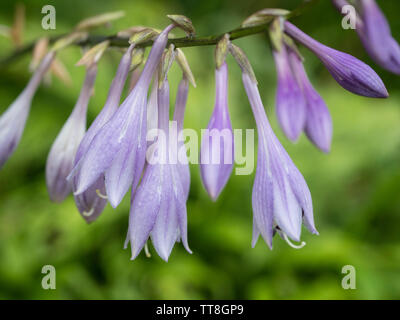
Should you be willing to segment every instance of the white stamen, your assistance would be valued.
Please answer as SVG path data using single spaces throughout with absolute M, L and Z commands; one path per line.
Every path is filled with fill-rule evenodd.
M 89 210 L 91 211 L 86 212 L 88 211 L 84 211 L 83 214 L 82 212 L 83 216 L 88 217 L 92 215 L 94 211 L 94 207 L 93 207 Z
M 145 254 L 147 258 L 151 258 L 151 254 L 150 254 L 147 242 L 146 243 L 144 247 L 145 253 Z
M 108 199 L 107 195 L 102 194 L 100 190 L 98 189 L 96 189 L 96 194 L 101 198 L 107 200 Z
M 281 235 L 283 239 L 287 242 L 289 246 L 295 249 L 299 249 L 303 248 L 306 244 L 307 243 L 303 241 L 298 245 L 297 245 L 291 242 L 291 241 L 288 237 L 284 232 L 281 232 Z

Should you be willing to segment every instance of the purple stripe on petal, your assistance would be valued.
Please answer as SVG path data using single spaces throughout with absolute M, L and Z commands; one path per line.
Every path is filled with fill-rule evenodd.
M 260 233 L 271 249 L 272 247 L 272 239 L 276 225 L 283 233 L 293 240 L 300 241 L 302 218 L 304 213 L 306 226 L 316 233 L 313 220 L 311 196 L 308 188 L 303 178 L 273 132 L 265 112 L 258 89 L 257 84 L 251 80 L 247 73 L 243 73 L 242 76 L 244 85 L 256 122 L 258 133 L 258 154 L 256 174 L 253 189 L 253 221 L 255 225 L 253 227 L 253 238 L 252 245 L 254 246 Z
M 128 178 L 133 182 L 136 177 L 140 177 L 144 164 L 146 145 L 146 115 L 147 93 L 151 79 L 157 67 L 168 40 L 168 33 L 174 26 L 170 25 L 159 35 L 153 45 L 145 66 L 136 85 L 122 104 L 111 118 L 99 131 L 93 139 L 86 153 L 78 163 L 74 169 L 73 175 L 77 176 L 76 183 L 77 187 L 76 194 L 82 193 L 101 176 L 104 172 L 108 171 L 106 177 L 107 193 L 112 193 L 112 202 L 115 206 L 128 190 L 126 186 Z M 134 165 L 125 161 L 132 159 L 132 153 L 135 154 L 135 172 L 129 171 L 129 177 L 124 178 L 124 185 L 115 190 L 110 191 L 110 188 L 114 188 L 123 175 L 125 170 Z M 109 169 L 112 164 L 116 168 Z
M 141 182 L 137 189 L 133 195 L 128 232 L 131 245 L 132 255 L 132 259 L 136 258 L 150 236 L 157 252 L 163 260 L 168 261 L 169 256 L 176 241 L 182 240 L 184 247 L 191 253 L 187 243 L 186 199 L 179 174 L 177 165 L 169 163 L 168 155 L 169 155 L 168 135 L 169 123 L 169 85 L 166 78 L 158 92 L 158 127 L 165 133 L 166 139 L 159 139 L 157 140 L 155 149 L 147 166 Z M 162 158 L 162 154 L 166 155 L 167 159 L 166 163 L 152 160 Z
M 179 84 L 176 98 L 174 114 L 173 119 L 177 122 L 178 140 L 177 156 L 178 162 L 178 171 L 181 181 L 186 200 L 189 194 L 190 184 L 190 171 L 186 153 L 186 147 L 184 143 L 182 133 L 183 127 L 184 115 L 187 101 L 189 86 L 189 81 L 184 77 Z

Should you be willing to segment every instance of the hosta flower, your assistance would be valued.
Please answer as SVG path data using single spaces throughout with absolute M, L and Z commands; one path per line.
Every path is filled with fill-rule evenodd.
M 312 51 L 321 61 L 329 71 L 335 80 L 345 89 L 356 94 L 369 97 L 382 98 L 388 97 L 388 93 L 380 77 L 367 65 L 361 61 L 350 55 L 331 48 L 324 45 L 315 40 L 306 34 L 289 22 L 285 20 L 285 32 L 290 36 Z
M 55 52 L 49 52 L 43 59 L 39 66 L 34 73 L 26 87 L 18 97 L 0 117 L 0 168 L 1 168 L 17 147 L 23 132 L 30 109 L 33 97 L 43 78 L 46 72 L 49 68 L 55 56 Z
M 134 194 L 131 205 L 128 232 L 128 239 L 131 245 L 132 259 L 135 259 L 145 245 L 149 236 L 158 254 L 163 260 L 167 261 L 174 245 L 178 240 L 182 242 L 187 251 L 191 253 L 187 241 L 187 232 L 186 199 L 179 174 L 178 165 L 170 163 L 169 158 L 169 92 L 168 82 L 166 79 L 158 92 L 158 103 L 159 107 L 158 126 L 161 131 L 165 134 L 166 139 L 158 139 L 155 150 L 152 154 L 153 159 L 149 163 L 145 171 L 141 182 Z M 161 161 L 153 160 L 163 158 L 167 161 Z
M 374 0 L 363 0 L 359 2 L 361 10 L 361 21 L 357 26 L 356 30 L 368 54 L 382 67 L 396 74 L 400 74 L 400 47 L 397 41 L 392 36 L 390 27 L 384 15 L 377 4 Z
M 174 26 L 170 25 L 159 35 L 153 45 L 146 64 L 136 85 L 112 117 L 99 131 L 94 138 L 85 154 L 74 169 L 76 177 L 76 194 L 82 193 L 96 181 L 104 172 L 107 196 L 111 206 L 116 207 L 130 187 L 135 188 L 140 178 L 145 163 L 146 145 L 146 114 L 147 94 L 151 79 L 158 64 L 168 39 L 168 33 Z
M 158 95 L 157 96 L 158 88 L 158 72 L 155 72 L 155 73 L 152 86 L 150 95 L 148 99 L 147 108 L 147 128 L 148 132 L 151 130 L 157 129 L 158 127 L 158 101 L 157 103 Z
M 46 183 L 51 201 L 59 202 L 63 201 L 67 195 L 71 192 L 72 186 L 67 177 L 73 167 L 77 149 L 85 133 L 86 127 L 86 113 L 90 97 L 92 93 L 97 71 L 97 65 L 95 64 L 87 68 L 86 76 L 77 102 L 72 112 L 55 140 L 48 156 L 46 166 Z
M 183 136 L 181 138 L 183 128 L 184 116 L 187 100 L 188 95 L 189 83 L 188 79 L 184 75 L 179 85 L 176 99 L 173 120 L 176 121 L 177 127 L 178 140 L 177 147 L 177 163 L 179 175 L 182 183 L 182 186 L 185 197 L 187 199 L 189 193 L 190 185 L 190 171 L 188 162 L 186 154 L 186 146 L 184 145 Z
M 243 72 L 242 79 L 256 122 L 258 133 L 258 150 L 257 165 L 252 198 L 254 220 L 252 244 L 254 247 L 260 234 L 271 249 L 272 247 L 272 237 L 276 231 L 289 242 L 287 237 L 295 241 L 300 241 L 302 219 L 311 233 L 317 234 L 314 224 L 311 194 L 304 179 L 274 134 L 267 118 L 256 83 L 251 79 L 247 73 Z
M 202 181 L 210 197 L 215 201 L 225 186 L 231 174 L 233 168 L 234 152 L 232 127 L 229 114 L 227 97 L 228 93 L 228 69 L 225 61 L 215 72 L 216 80 L 216 97 L 214 110 L 208 125 L 208 134 L 205 134 L 202 139 L 200 168 Z
M 282 45 L 279 51 L 275 50 L 273 51 L 277 72 L 277 76 L 278 80 L 277 84 L 276 103 L 276 111 L 279 123 L 286 136 L 292 141 L 296 141 L 303 130 L 305 125 L 306 113 L 306 109 L 304 97 L 300 87 L 291 68 L 286 47 Z
M 313 87 L 307 76 L 302 60 L 296 52 L 288 48 L 289 57 L 292 69 L 295 75 L 303 93 L 306 105 L 305 120 L 305 132 L 311 141 L 320 149 L 325 152 L 329 152 L 332 138 L 332 120 L 328 109 L 324 101 L 318 93 Z
M 82 140 L 76 153 L 74 164 L 76 165 L 89 148 L 90 144 L 95 136 L 102 127 L 112 116 L 116 111 L 119 105 L 120 99 L 129 71 L 134 45 L 131 45 L 121 59 L 116 75 L 111 84 L 106 102 L 104 106 L 87 131 Z M 101 195 L 106 193 L 105 188 L 104 175 L 101 175 L 95 183 L 94 183 L 82 193 L 74 195 L 76 206 L 77 204 L 78 209 L 87 222 L 92 222 L 98 217 L 103 210 L 107 202 L 106 198 Z M 76 176 L 72 180 L 74 193 L 76 190 Z

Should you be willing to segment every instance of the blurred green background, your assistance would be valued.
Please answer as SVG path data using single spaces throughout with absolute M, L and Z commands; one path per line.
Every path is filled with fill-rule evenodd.
M 255 249 L 251 249 L 252 214 L 251 193 L 254 176 L 233 176 L 217 202 L 213 203 L 207 196 L 200 182 L 198 166 L 192 165 L 192 184 L 188 204 L 188 236 L 193 255 L 186 253 L 180 244 L 176 245 L 167 264 L 154 253 L 149 260 L 143 253 L 134 261 L 130 261 L 130 251 L 123 248 L 128 222 L 129 197 L 114 211 L 109 205 L 95 223 L 87 225 L 75 209 L 72 196 L 60 205 L 49 202 L 45 186 L 44 169 L 49 148 L 75 103 L 84 77 L 84 68 L 74 66 L 82 52 L 76 47 L 66 49 L 59 56 L 71 74 L 73 83 L 67 86 L 54 77 L 51 85 L 41 87 L 36 94 L 22 140 L 17 150 L 0 172 L 0 299 L 323 299 L 400 299 L 400 78 L 381 69 L 368 58 L 354 31 L 341 29 L 341 17 L 327 0 L 322 0 L 318 5 L 293 21 L 312 36 L 326 44 L 354 55 L 370 64 L 382 77 L 390 93 L 388 100 L 375 100 L 352 95 L 337 85 L 317 59 L 304 50 L 307 70 L 314 84 L 329 106 L 334 121 L 334 136 L 331 154 L 325 155 L 314 148 L 304 135 L 295 146 L 285 139 L 277 125 L 273 107 L 276 83 L 275 69 L 265 35 L 257 35 L 235 41 L 248 55 L 257 75 L 263 100 L 275 131 L 306 179 L 313 195 L 316 224 L 321 236 L 312 236 L 304 229 L 303 238 L 308 244 L 301 250 L 293 250 L 277 236 L 274 240 L 274 248 L 271 252 L 263 241 L 259 241 Z M 108 11 L 125 10 L 126 16 L 112 24 L 111 28 L 99 28 L 95 33 L 110 34 L 133 25 L 147 25 L 161 28 L 167 24 L 166 14 L 181 13 L 191 18 L 199 35 L 215 34 L 235 28 L 250 14 L 265 7 L 295 8 L 301 0 L 252 0 L 244 1 L 218 0 L 186 0 L 165 1 L 143 0 L 51 1 L 56 8 L 57 30 L 47 32 L 41 28 L 41 8 L 48 0 L 24 1 L 27 18 L 24 35 L 25 43 L 37 38 L 67 32 L 83 18 Z M 214 104 L 213 46 L 184 49 L 197 81 L 197 89 L 190 89 L 185 126 L 198 129 L 206 127 Z M 234 128 L 254 128 L 254 122 L 242 85 L 239 69 L 229 57 L 229 103 Z M 23 89 L 29 78 L 28 67 L 30 56 L 28 55 L 0 71 L 0 112 L 4 111 Z M 107 54 L 100 62 L 95 94 L 90 103 L 88 119 L 92 121 L 103 105 L 121 54 L 114 51 Z M 400 41 L 399 0 L 379 1 L 391 24 L 394 36 Z M 46 264 L 54 265 L 57 273 L 57 290 L 43 290 L 41 269 Z M 344 290 L 341 286 L 342 276 L 341 271 L 344 264 L 356 267 L 357 290 Z M 16 1 L 2 0 L 0 6 L 0 24 L 12 25 Z M 180 76 L 177 66 L 172 69 L 170 80 L 173 100 Z M 12 48 L 11 41 L 0 37 L 0 56 L 5 56 Z

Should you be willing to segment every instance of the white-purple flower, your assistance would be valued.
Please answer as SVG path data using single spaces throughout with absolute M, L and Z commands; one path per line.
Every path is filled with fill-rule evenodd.
M 304 97 L 301 89 L 292 70 L 289 59 L 286 47 L 283 44 L 278 52 L 278 50 L 273 50 L 273 54 L 277 71 L 277 82 L 276 105 L 276 111 L 278 120 L 281 127 L 286 136 L 292 141 L 295 142 L 299 137 L 305 126 L 306 114 L 306 107 Z
M 184 75 L 178 86 L 178 91 L 176 97 L 174 113 L 173 120 L 176 121 L 177 129 L 177 136 L 178 140 L 177 147 L 177 163 L 179 175 L 181 180 L 184 193 L 186 200 L 189 194 L 190 184 L 190 171 L 188 161 L 186 154 L 186 147 L 183 140 L 183 125 L 189 87 L 189 80 Z
M 393 37 L 387 20 L 377 4 L 374 0 L 360 0 L 361 21 L 357 26 L 356 30 L 368 54 L 382 67 L 396 74 L 400 74 L 400 47 L 397 41 Z
M 96 181 L 101 175 L 105 174 L 106 193 L 110 203 L 114 208 L 118 205 L 130 187 L 135 188 L 140 179 L 145 162 L 146 146 L 146 117 L 147 94 L 152 77 L 167 43 L 169 31 L 175 26 L 170 25 L 158 36 L 153 45 L 146 64 L 135 87 L 108 122 L 102 127 L 93 139 L 87 151 L 77 165 L 72 175 L 76 175 L 76 194 L 82 193 Z
M 32 99 L 44 76 L 53 61 L 56 53 L 53 51 L 45 55 L 39 66 L 31 78 L 26 87 L 18 97 L 0 117 L 0 168 L 1 168 L 14 151 L 18 145 L 25 127 L 26 121 L 30 110 Z
M 243 72 L 242 76 L 243 82 L 256 122 L 258 133 L 258 149 L 257 166 L 252 198 L 253 210 L 253 239 L 252 243 L 254 247 L 260 234 L 271 249 L 272 247 L 272 239 L 276 230 L 287 242 L 289 238 L 295 241 L 300 241 L 302 219 L 311 233 L 317 234 L 314 224 L 311 194 L 303 177 L 290 158 L 274 134 L 267 118 L 256 83 L 251 79 L 247 73 Z
M 182 242 L 187 251 L 191 253 L 187 241 L 187 230 L 186 199 L 177 165 L 169 162 L 169 153 L 169 87 L 168 82 L 165 78 L 161 87 L 158 91 L 158 105 L 159 109 L 158 118 L 158 128 L 165 134 L 165 139 L 158 139 L 152 156 L 153 160 L 149 161 L 140 184 L 133 195 L 130 212 L 128 235 L 128 241 L 130 242 L 132 254 L 132 260 L 136 258 L 150 237 L 155 248 L 158 254 L 163 260 L 167 261 L 174 245 L 178 240 Z M 164 158 L 166 161 L 154 160 Z
M 231 174 L 233 168 L 234 154 L 234 145 L 232 127 L 228 107 L 228 69 L 225 61 L 215 72 L 216 84 L 216 97 L 214 109 L 206 133 L 202 136 L 202 141 L 200 157 L 200 162 L 201 176 L 204 186 L 211 198 L 215 201 L 225 186 Z
M 89 100 L 92 93 L 97 71 L 97 64 L 94 64 L 87 68 L 85 79 L 79 97 L 73 110 L 54 142 L 49 153 L 46 164 L 46 179 L 47 189 L 51 200 L 57 202 L 62 202 L 72 190 L 72 183 L 66 179 L 72 169 L 74 164 L 75 155 L 81 141 L 85 133 L 86 127 L 86 116 Z
M 296 77 L 303 94 L 306 105 L 305 122 L 305 132 L 310 140 L 321 150 L 325 153 L 330 151 L 332 136 L 332 120 L 328 109 L 324 101 L 312 85 L 305 71 L 302 59 L 299 56 L 294 50 L 287 48 L 292 70 Z
M 128 75 L 131 62 L 134 45 L 132 44 L 128 49 L 121 59 L 115 77 L 112 82 L 109 91 L 104 107 L 92 123 L 83 138 L 76 153 L 74 165 L 76 165 L 89 148 L 91 142 L 98 132 L 103 126 L 114 114 L 117 110 L 120 102 L 122 91 Z M 82 193 L 74 195 L 75 202 L 79 211 L 87 222 L 92 222 L 98 217 L 103 210 L 107 202 L 105 186 L 104 175 L 101 175 L 93 184 Z M 72 179 L 73 189 L 74 193 L 76 190 L 76 179 L 75 175 Z
M 388 21 L 379 7 L 375 0 L 363 0 L 356 3 L 356 9 L 357 13 L 356 22 L 356 30 L 365 49 L 370 56 L 378 65 L 391 72 L 396 74 L 400 74 L 400 47 L 397 41 L 393 38 Z M 350 5 L 348 1 L 344 0 L 332 0 L 333 4 L 343 13 L 342 8 L 347 5 Z
M 328 47 L 320 43 L 303 32 L 291 23 L 287 21 L 285 21 L 284 25 L 286 33 L 313 52 L 321 61 L 329 71 L 335 80 L 345 89 L 356 94 L 369 97 L 382 98 L 388 97 L 388 93 L 382 81 L 373 69 L 361 61 L 350 55 Z

